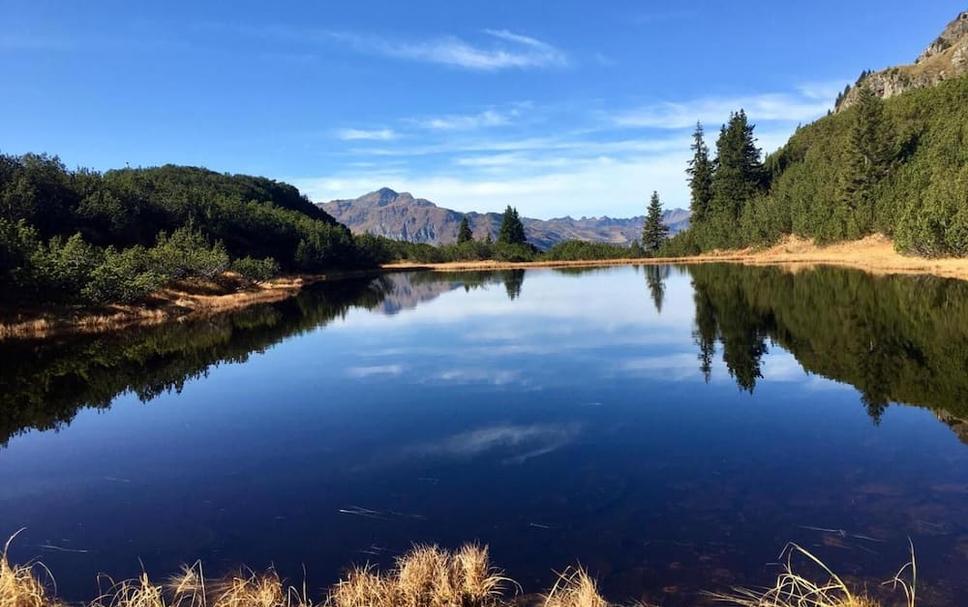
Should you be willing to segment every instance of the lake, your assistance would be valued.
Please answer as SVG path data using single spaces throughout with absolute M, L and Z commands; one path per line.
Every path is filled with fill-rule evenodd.
M 318 285 L 287 301 L 203 320 L 95 337 L 0 343 L 0 487 L 0 534 L 26 527 L 10 549 L 15 561 L 38 557 L 54 572 L 60 593 L 69 600 L 94 597 L 98 571 L 124 578 L 145 568 L 157 578 L 201 557 L 208 573 L 273 564 L 285 575 L 323 588 L 351 563 L 389 564 L 416 541 L 453 547 L 473 539 L 490 545 L 494 561 L 531 592 L 548 587 L 556 571 L 579 561 L 596 575 L 609 599 L 695 605 L 700 591 L 772 583 L 778 554 L 787 542 L 799 542 L 844 576 L 886 581 L 908 557 L 908 537 L 918 551 L 919 597 L 934 606 L 956 606 L 968 590 L 968 283 L 925 277 L 877 277 L 846 269 L 785 270 L 726 265 L 445 273 L 412 273 Z

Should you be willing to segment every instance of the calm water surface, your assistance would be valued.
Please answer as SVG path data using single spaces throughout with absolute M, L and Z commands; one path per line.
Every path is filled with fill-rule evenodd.
M 100 571 L 122 578 L 145 568 L 159 576 L 200 557 L 209 572 L 274 563 L 284 574 L 322 588 L 351 563 L 387 564 L 416 541 L 453 546 L 472 539 L 490 544 L 495 561 L 529 590 L 548 586 L 556 569 L 579 561 L 596 574 L 612 600 L 646 599 L 666 605 L 695 604 L 700 590 L 770 582 L 779 550 L 790 540 L 814 550 L 841 573 L 887 580 L 906 559 L 908 536 L 917 548 L 925 604 L 957 606 L 968 588 L 968 284 L 923 277 L 875 278 L 858 272 L 828 269 L 791 274 L 772 268 L 702 266 L 453 274 L 401 274 L 319 287 L 291 300 L 209 320 L 97 338 L 0 344 L 0 536 L 26 526 L 11 550 L 16 560 L 38 557 L 53 570 L 66 598 L 91 598 Z

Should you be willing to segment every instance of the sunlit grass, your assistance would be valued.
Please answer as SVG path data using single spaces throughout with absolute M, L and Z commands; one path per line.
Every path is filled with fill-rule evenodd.
M 777 578 L 773 587 L 760 590 L 741 588 L 727 594 L 715 594 L 709 595 L 725 603 L 742 607 L 879 607 L 878 603 L 865 594 L 851 588 L 815 555 L 797 544 L 789 544 L 782 553 L 783 569 Z M 912 544 L 910 561 L 904 565 L 892 579 L 884 583 L 902 589 L 907 607 L 916 607 L 916 590 L 917 576 L 916 561 Z M 810 579 L 799 573 L 798 562 L 818 569 L 821 573 L 821 580 Z
M 511 607 L 521 588 L 491 564 L 487 547 L 469 543 L 452 552 L 434 545 L 418 545 L 397 559 L 392 567 L 382 572 L 368 565 L 352 568 L 318 600 L 312 599 L 306 585 L 293 586 L 273 569 L 259 572 L 248 569 L 209 581 L 199 561 L 162 583 L 154 583 L 145 572 L 133 579 L 117 582 L 105 577 L 100 580 L 105 592 L 86 607 Z M 708 599 L 739 607 L 880 607 L 877 602 L 864 593 L 851 588 L 817 557 L 800 545 L 789 544 L 782 554 L 783 568 L 772 587 L 761 589 L 736 589 L 731 592 L 705 595 Z M 0 556 L 0 607 L 64 607 L 56 596 L 52 575 L 42 564 L 31 562 L 24 565 L 11 564 L 6 553 L 10 540 Z M 601 595 L 595 579 L 583 567 L 567 568 L 540 601 L 546 607 L 608 607 L 612 605 Z M 912 545 L 910 560 L 886 583 L 903 595 L 905 607 L 916 607 L 917 569 Z M 802 572 L 808 568 L 819 574 L 812 579 Z

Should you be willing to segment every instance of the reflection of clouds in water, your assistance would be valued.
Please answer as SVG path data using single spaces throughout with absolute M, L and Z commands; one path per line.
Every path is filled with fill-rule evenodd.
M 631 358 L 618 363 L 617 370 L 626 374 L 647 376 L 674 381 L 678 381 L 697 378 L 700 374 L 699 363 L 696 353 L 676 353 L 665 355 L 647 356 Z
M 655 313 L 644 281 L 640 277 L 617 281 L 617 275 L 634 273 L 631 267 L 619 267 L 582 277 L 584 287 L 577 296 L 572 283 L 546 271 L 528 270 L 522 295 L 511 303 L 502 289 L 473 290 L 467 293 L 460 290 L 449 291 L 433 300 L 424 301 L 409 313 L 390 318 L 370 311 L 352 308 L 342 321 L 331 324 L 326 330 L 377 328 L 384 330 L 400 330 L 410 326 L 443 325 L 483 318 L 527 318 L 533 325 L 535 317 L 551 321 L 550 326 L 567 327 L 574 323 L 582 323 L 599 331 L 618 333 L 631 327 L 664 328 L 681 330 L 691 321 L 693 313 L 692 291 L 687 277 L 673 276 L 666 281 L 666 299 L 661 316 Z
M 519 464 L 533 458 L 553 452 L 574 441 L 581 429 L 579 423 L 565 424 L 501 425 L 481 428 L 453 435 L 436 442 L 415 447 L 412 452 L 421 455 L 467 458 L 479 456 L 490 452 L 501 451 L 507 453 L 502 462 L 510 464 Z
M 390 364 L 388 365 L 363 366 L 351 367 L 346 370 L 346 374 L 350 377 L 355 378 L 366 378 L 383 376 L 394 377 L 401 375 L 403 371 L 402 365 L 396 364 Z
M 806 377 L 805 371 L 795 357 L 783 350 L 777 348 L 770 354 L 763 357 L 760 369 L 762 374 L 762 381 L 787 382 L 802 382 Z
M 466 367 L 449 369 L 436 373 L 428 379 L 432 382 L 438 382 L 464 384 L 481 383 L 501 386 L 516 383 L 524 384 L 528 382 L 519 371 L 495 369 L 480 367 Z

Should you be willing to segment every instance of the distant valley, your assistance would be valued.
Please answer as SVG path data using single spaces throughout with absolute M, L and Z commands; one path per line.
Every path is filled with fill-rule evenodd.
M 489 234 L 496 237 L 501 221 L 501 213 L 461 212 L 441 207 L 428 200 L 414 197 L 409 193 L 399 193 L 387 187 L 353 199 L 319 203 L 319 207 L 356 233 L 369 233 L 394 239 L 433 244 L 447 244 L 456 241 L 458 228 L 462 218 L 466 216 L 475 238 L 484 239 Z M 563 240 L 581 240 L 625 244 L 640 238 L 644 220 L 644 215 L 629 218 L 583 217 L 578 219 L 567 217 L 547 219 L 522 218 L 529 242 L 541 249 L 546 249 Z M 689 226 L 689 211 L 681 209 L 671 209 L 664 212 L 663 219 L 673 235 L 685 229 Z

